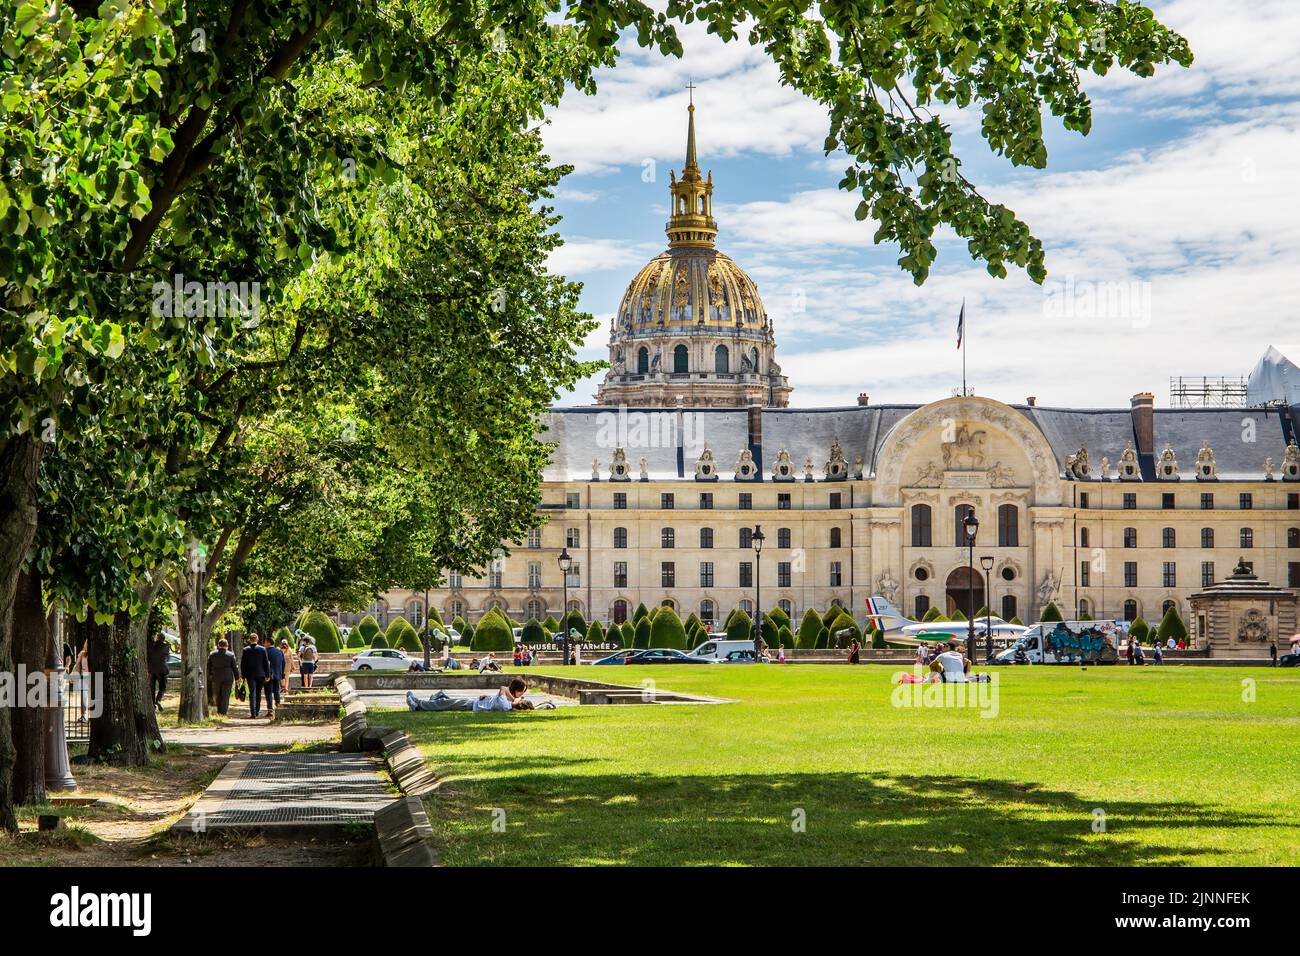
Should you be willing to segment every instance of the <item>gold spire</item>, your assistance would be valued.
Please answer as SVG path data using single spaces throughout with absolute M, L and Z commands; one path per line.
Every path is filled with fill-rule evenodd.
M 706 181 L 701 178 L 697 157 L 693 96 L 694 84 L 686 86 L 690 94 L 686 159 L 680 181 L 670 170 L 670 191 L 672 202 L 672 212 L 666 228 L 670 247 L 683 246 L 713 247 L 718 227 L 712 217 L 712 183 L 711 171 Z

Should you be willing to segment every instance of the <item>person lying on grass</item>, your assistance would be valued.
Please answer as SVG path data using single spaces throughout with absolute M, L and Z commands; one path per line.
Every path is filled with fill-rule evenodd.
M 512 679 L 508 685 L 501 687 L 496 695 L 483 695 L 476 699 L 453 697 L 441 689 L 425 700 L 418 699 L 413 691 L 407 693 L 408 707 L 413 711 L 472 711 L 476 712 L 555 709 L 554 702 L 547 701 L 535 705 L 530 701 L 524 699 L 527 688 L 526 681 L 517 677 Z

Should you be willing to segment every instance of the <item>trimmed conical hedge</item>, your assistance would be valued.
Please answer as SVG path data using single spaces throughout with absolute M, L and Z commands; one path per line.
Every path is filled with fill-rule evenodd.
M 794 647 L 794 638 L 789 626 L 783 623 L 778 629 L 777 640 L 774 649 L 778 649 L 783 646 L 787 651 Z
M 524 624 L 521 635 L 521 641 L 525 644 L 532 645 L 545 642 L 547 637 L 545 630 L 542 624 L 535 619 L 530 619 Z
M 384 635 L 389 647 L 396 648 L 413 653 L 424 651 L 418 634 L 414 628 L 404 617 L 398 616 L 393 619 Z
M 942 622 L 947 620 L 941 611 L 936 607 L 932 606 L 925 614 L 922 618 L 922 623 Z
M 802 649 L 814 649 L 817 645 L 817 639 L 822 626 L 820 617 L 814 609 L 810 607 L 806 611 L 798 631 L 797 646 Z
M 514 644 L 512 631 L 507 621 L 497 611 L 491 610 L 483 617 L 474 633 L 471 649 L 480 652 L 513 652 Z
M 650 646 L 658 648 L 671 648 L 681 650 L 686 650 L 686 637 L 684 627 L 681 620 L 673 609 L 669 607 L 662 607 L 655 618 L 651 628 Z
M 836 642 L 838 647 L 840 640 L 845 647 L 853 640 L 858 640 L 861 644 L 862 636 L 861 631 L 854 619 L 846 612 L 842 612 L 829 626 L 830 641 Z M 837 637 L 838 633 L 847 630 L 852 633 L 842 638 Z
M 389 644 L 383 633 L 378 633 L 372 640 L 370 646 L 373 649 L 385 649 L 389 647 Z
M 793 626 L 793 622 L 789 616 L 781 607 L 778 606 L 773 608 L 769 615 L 778 627 L 778 629 L 783 626 L 792 630 Z
M 1054 602 L 1049 602 L 1044 608 L 1040 617 L 1040 622 L 1059 622 L 1064 619 L 1059 609 Z
M 310 610 L 301 619 L 300 629 L 308 633 L 314 638 L 319 653 L 336 653 L 342 650 L 339 639 L 337 628 L 333 623 L 323 612 L 316 610 Z
M 1157 637 L 1162 643 L 1172 637 L 1176 641 L 1187 639 L 1188 633 L 1186 625 L 1175 608 L 1171 606 L 1162 618 L 1157 630 Z
M 634 626 L 639 623 L 640 620 L 648 616 L 649 612 L 644 603 L 639 603 L 633 614 L 633 619 Z
M 557 618 L 553 615 L 549 615 L 543 620 L 542 624 L 548 634 L 554 635 L 560 628 L 560 624 Z
M 640 649 L 647 648 L 650 646 L 651 633 L 651 623 L 648 616 L 640 619 L 635 626 L 633 647 Z
M 358 633 L 364 644 L 368 644 L 378 634 L 382 632 L 382 629 L 372 615 L 368 614 L 361 619 L 353 629 L 353 633 Z
M 600 624 L 596 621 L 592 621 L 589 625 L 586 634 L 586 642 L 593 645 L 604 642 L 605 636 Z
M 1128 634 L 1131 640 L 1141 643 L 1146 640 L 1150 632 L 1150 627 L 1140 615 L 1129 626 Z
M 751 618 L 743 609 L 737 608 L 730 617 L 726 628 L 727 638 L 734 640 L 753 640 L 753 623 Z

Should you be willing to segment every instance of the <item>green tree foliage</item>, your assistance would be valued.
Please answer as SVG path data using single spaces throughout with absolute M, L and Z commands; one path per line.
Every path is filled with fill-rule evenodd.
M 556 634 L 560 629 L 560 624 L 554 615 L 548 615 L 542 623 L 548 634 Z
M 1059 609 L 1054 602 L 1049 602 L 1044 608 L 1040 616 L 1040 622 L 1058 622 L 1064 619 Z
M 770 616 L 779 629 L 782 625 L 787 628 L 792 628 L 793 624 L 789 616 L 781 607 L 778 606 L 771 609 Z
M 729 618 L 726 630 L 727 638 L 734 640 L 753 640 L 753 622 L 749 615 L 743 609 L 737 608 Z
M 876 649 L 884 649 L 887 645 L 884 632 L 882 628 L 877 628 L 872 631 L 871 638 L 871 646 Z
M 682 650 L 686 649 L 686 637 L 683 625 L 681 620 L 672 608 L 664 606 L 655 617 L 651 627 L 650 646 L 660 648 L 672 648 Z
M 1019 626 L 1025 626 L 1024 622 L 1018 615 L 1014 615 L 1012 619 L 1006 623 L 1013 624 Z
M 922 622 L 929 623 L 938 621 L 941 622 L 948 620 L 937 607 L 931 606 L 922 618 Z
M 384 637 L 389 647 L 398 648 L 411 653 L 422 652 L 423 646 L 418 634 L 412 625 L 403 616 L 397 616 L 390 623 Z
M 831 639 L 831 632 L 824 624 L 819 627 L 815 647 L 819 649 L 825 649 L 829 647 Z
M 644 649 L 649 647 L 652 633 L 652 625 L 648 615 L 638 620 L 635 626 L 633 645 L 635 648 Z
M 301 629 L 312 636 L 317 647 L 321 653 L 337 653 L 342 649 L 338 641 L 336 625 L 320 610 L 311 610 L 301 618 Z
M 605 635 L 599 622 L 593 620 L 589 625 L 586 634 L 586 642 L 593 645 L 601 643 L 605 641 Z
M 802 649 L 814 649 L 817 645 L 818 636 L 822 628 L 821 619 L 817 612 L 811 607 L 806 610 L 798 631 L 797 646 Z
M 1163 643 L 1172 637 L 1175 642 L 1187 639 L 1188 633 L 1186 625 L 1175 607 L 1171 606 L 1165 613 L 1158 626 L 1156 637 Z
M 1151 628 L 1143 618 L 1138 617 L 1129 625 L 1128 634 L 1131 640 L 1142 644 L 1147 638 L 1151 630 Z
M 862 641 L 862 634 L 858 625 L 847 611 L 843 611 L 829 626 L 830 640 L 838 646 L 846 646 L 853 640 Z M 847 634 L 841 634 L 847 630 Z
M 776 648 L 784 647 L 787 651 L 795 647 L 794 636 L 788 624 L 781 624 L 778 630 L 777 639 L 773 647 Z
M 380 633 L 381 629 L 376 619 L 371 615 L 367 613 L 357 624 L 353 629 L 354 633 L 359 632 L 360 636 L 364 643 L 368 644 L 374 636 Z
M 370 646 L 373 649 L 386 649 L 390 646 L 383 632 L 377 634 L 371 639 Z
M 475 634 L 476 633 L 474 625 L 466 621 L 463 628 L 458 630 L 461 636 L 460 644 L 464 647 L 472 647 Z
M 481 619 L 475 631 L 471 648 L 477 652 L 512 652 L 514 647 L 513 633 L 507 621 L 497 610 L 491 610 Z
M 535 645 L 543 643 L 547 640 L 547 636 L 542 624 L 535 619 L 531 618 L 523 627 L 521 635 L 521 642 L 528 645 Z

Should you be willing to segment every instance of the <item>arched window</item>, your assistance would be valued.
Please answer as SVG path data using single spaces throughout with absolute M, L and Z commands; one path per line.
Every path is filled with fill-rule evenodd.
M 1078 603 L 1077 614 L 1076 620 L 1086 620 L 1091 618 L 1091 608 L 1089 602 L 1084 599 L 1080 599 Z
M 743 549 L 748 549 L 752 548 L 752 541 L 753 529 L 749 527 L 745 526 L 739 529 L 739 547 Z
M 967 543 L 966 532 L 964 526 L 964 522 L 967 515 L 974 512 L 974 506 L 967 504 L 957 505 L 954 511 L 955 530 L 954 537 L 954 544 L 958 547 L 967 547 Z
M 707 625 L 712 625 L 715 620 L 716 611 L 714 601 L 706 599 L 700 602 L 700 610 L 699 614 L 701 622 Z
M 1201 548 L 1214 548 L 1215 544 L 1214 528 L 1206 527 L 1201 529 Z
M 661 601 L 661 607 L 672 608 L 670 609 L 676 610 L 676 604 L 674 600 L 670 598 L 666 598 Z
M 1162 548 L 1176 548 L 1176 530 L 1171 527 L 1166 527 L 1162 529 Z
M 739 603 L 739 608 L 752 617 L 753 613 L 753 603 L 748 599 L 742 599 Z
M 729 349 L 724 345 L 718 345 L 715 350 L 715 372 L 725 373 L 729 372 Z
M 842 529 L 838 527 L 831 527 L 829 535 L 829 548 L 840 548 L 842 545 Z
M 1009 621 L 1017 615 L 1017 605 L 1016 596 L 1007 594 L 1003 596 L 1001 604 L 1001 616 L 1004 621 Z
M 526 619 L 541 621 L 545 616 L 545 606 L 544 602 L 537 598 L 530 598 L 526 603 Z
M 932 543 L 932 511 L 930 506 L 926 504 L 917 504 L 912 506 L 911 513 L 911 539 L 913 547 L 930 547 Z
M 1131 622 L 1137 619 L 1138 613 L 1138 609 L 1137 602 L 1133 599 L 1127 599 L 1123 605 L 1123 616 L 1125 621 Z
M 714 547 L 713 542 L 714 538 L 713 529 L 705 527 L 700 529 L 699 533 L 701 549 L 710 549 Z
M 689 371 L 689 355 L 687 347 L 682 343 L 674 348 L 674 373 L 685 373 Z
M 1004 504 L 998 507 L 998 546 L 1003 547 L 1018 547 L 1018 508 L 1012 504 Z
M 918 620 L 930 611 L 930 598 L 925 595 L 917 595 L 914 600 L 914 615 Z
M 627 548 L 627 529 L 624 527 L 617 527 L 613 529 L 613 547 L 617 549 L 623 549 Z
M 620 599 L 615 601 L 612 608 L 611 616 L 614 623 L 621 624 L 627 620 L 628 616 L 628 603 L 624 600 Z
M 1286 539 L 1288 548 L 1300 548 L 1300 528 L 1296 527 L 1287 528 Z
M 1246 527 L 1240 529 L 1240 547 L 1244 549 L 1253 548 L 1253 529 Z
M 463 617 L 465 610 L 465 605 L 463 601 L 459 600 L 451 600 L 447 606 L 447 620 L 453 620 L 457 617 Z
M 1172 609 L 1176 609 L 1177 606 L 1175 601 L 1171 599 L 1166 599 L 1162 605 L 1162 616 L 1170 610 Z
M 638 374 L 647 374 L 649 371 L 649 357 L 648 348 L 642 346 L 637 353 L 637 370 Z
M 792 537 L 790 528 L 778 528 L 777 539 L 777 548 L 782 549 L 787 549 L 791 548 Z
M 792 602 L 787 599 L 782 599 L 777 602 L 777 606 L 789 617 L 793 620 L 794 614 L 794 610 Z
M 1133 527 L 1127 527 L 1123 529 L 1123 548 L 1137 548 L 1137 530 Z
M 675 530 L 669 526 L 661 530 L 661 547 L 665 549 L 671 549 L 675 547 Z
M 424 618 L 423 611 L 423 603 L 419 600 L 413 600 L 407 603 L 406 612 L 406 616 L 410 624 L 418 631 L 423 625 Z

